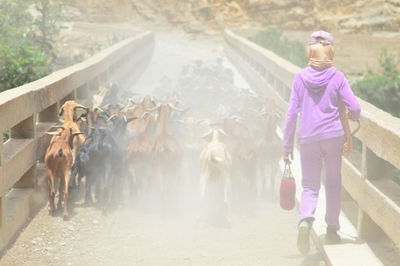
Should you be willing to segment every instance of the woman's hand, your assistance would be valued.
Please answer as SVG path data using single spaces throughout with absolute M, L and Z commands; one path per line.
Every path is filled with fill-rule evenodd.
M 283 159 L 285 162 L 290 164 L 293 160 L 293 152 L 284 152 L 283 157 Z
M 353 137 L 349 136 L 344 144 L 343 147 L 342 155 L 346 157 L 350 155 L 353 150 L 352 138 Z

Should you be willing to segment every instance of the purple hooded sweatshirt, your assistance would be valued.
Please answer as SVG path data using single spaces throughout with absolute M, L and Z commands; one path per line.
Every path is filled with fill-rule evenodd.
M 300 113 L 300 123 L 298 133 L 299 143 L 304 144 L 311 143 L 327 139 L 343 136 L 344 132 L 340 119 L 339 112 L 339 100 L 343 100 L 349 111 L 349 118 L 353 120 L 359 120 L 360 116 L 361 107 L 357 99 L 354 95 L 347 80 L 342 72 L 337 70 L 334 66 L 321 70 L 308 66 L 302 70 L 295 76 L 290 98 L 289 107 L 285 123 L 283 143 L 285 152 L 293 152 L 294 138 L 298 113 Z

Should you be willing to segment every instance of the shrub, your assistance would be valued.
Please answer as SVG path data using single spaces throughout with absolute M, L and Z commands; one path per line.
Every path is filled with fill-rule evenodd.
M 54 39 L 58 32 L 57 20 L 60 19 L 60 11 L 63 4 L 66 0 L 0 0 L 0 92 L 9 89 L 13 88 L 38 79 L 44 76 L 50 72 L 51 64 L 55 57 L 53 46 Z M 33 8 L 39 13 L 34 18 L 28 10 Z
M 362 80 L 361 80 L 352 84 L 352 88 L 357 95 L 363 99 L 375 105 L 379 108 L 395 116 L 400 117 L 400 60 L 395 55 L 390 53 L 385 49 L 381 53 L 379 60 L 382 69 L 381 73 L 375 73 L 369 69 L 365 76 Z
M 290 40 L 284 36 L 282 30 L 275 28 L 268 28 L 268 29 L 257 32 L 254 36 L 250 37 L 249 40 L 273 52 L 300 67 L 306 67 L 308 60 L 306 49 L 304 45 L 300 41 Z
M 10 137 L 10 131 L 8 130 L 5 132 L 3 132 L 3 143 L 7 141 Z
M 13 46 L 8 46 L 0 43 L 0 92 L 12 88 L 20 86 L 24 84 L 40 78 L 46 75 L 49 71 L 49 61 L 48 57 L 25 41 L 21 41 Z

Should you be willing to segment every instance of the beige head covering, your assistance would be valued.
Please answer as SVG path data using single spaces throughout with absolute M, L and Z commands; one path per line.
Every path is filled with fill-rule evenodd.
M 318 69 L 324 69 L 333 66 L 334 48 L 333 36 L 329 33 L 324 31 L 317 31 L 312 34 L 311 37 L 308 48 L 308 53 L 309 61 L 308 65 L 314 67 Z

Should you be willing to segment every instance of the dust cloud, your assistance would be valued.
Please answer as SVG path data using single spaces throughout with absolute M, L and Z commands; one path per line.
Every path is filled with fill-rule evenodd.
M 295 243 L 297 216 L 295 212 L 282 212 L 277 201 L 277 187 L 278 172 L 272 172 L 271 164 L 276 164 L 281 155 L 274 139 L 274 129 L 280 121 L 273 120 L 270 114 L 274 114 L 273 103 L 253 92 L 223 54 L 221 35 L 207 40 L 192 40 L 180 32 L 168 33 L 156 33 L 156 45 L 153 57 L 140 78 L 131 87 L 124 87 L 125 93 L 121 103 L 128 106 L 128 98 L 135 102 L 143 101 L 145 95 L 152 96 L 153 108 L 170 104 L 179 111 L 171 111 L 167 125 L 167 140 L 161 143 L 157 136 L 159 128 L 155 125 L 152 138 L 164 148 L 133 161 L 128 160 L 125 170 L 134 176 L 133 180 L 128 178 L 123 181 L 115 204 L 111 206 L 107 215 L 103 215 L 94 195 L 95 205 L 85 206 L 84 201 L 84 183 L 71 193 L 71 220 L 66 222 L 60 217 L 49 217 L 46 207 L 39 212 L 0 261 L 0 265 L 319 265 L 322 258 L 314 246 L 310 257 L 304 258 L 298 254 Z M 209 158 L 201 155 L 213 138 L 207 137 L 207 133 L 221 131 L 218 139 L 223 143 L 224 155 L 213 151 Z M 163 116 L 160 110 L 147 112 L 157 119 Z M 228 182 L 215 181 L 227 178 Z M 140 117 L 146 119 L 147 115 Z

